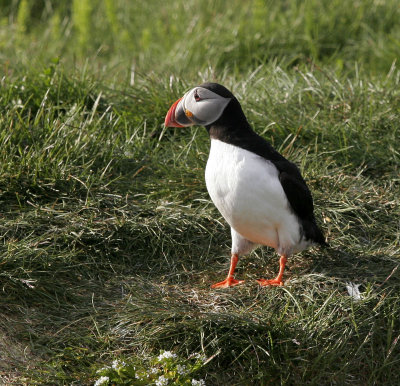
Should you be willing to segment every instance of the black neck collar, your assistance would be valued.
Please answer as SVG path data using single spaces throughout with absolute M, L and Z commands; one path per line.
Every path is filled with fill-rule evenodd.
M 247 120 L 239 103 L 236 98 L 233 98 L 227 106 L 219 119 L 210 125 L 206 126 L 206 128 L 210 136 L 210 138 L 220 140 L 227 143 L 236 144 L 239 139 L 244 139 L 250 135 L 255 134 Z

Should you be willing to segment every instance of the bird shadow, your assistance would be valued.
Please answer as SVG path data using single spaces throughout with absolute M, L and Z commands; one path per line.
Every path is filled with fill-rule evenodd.
M 330 248 L 313 258 L 312 271 L 343 282 L 350 282 L 359 283 L 362 285 L 366 285 L 370 283 L 374 283 L 380 286 L 388 284 L 392 285 L 399 286 L 400 282 L 400 269 L 399 271 L 400 262 L 393 257 L 381 254 L 355 253 L 345 249 L 339 248 Z

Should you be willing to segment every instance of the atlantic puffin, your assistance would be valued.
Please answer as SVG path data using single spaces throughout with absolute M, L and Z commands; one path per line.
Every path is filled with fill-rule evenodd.
M 212 201 L 230 226 L 232 242 L 230 268 L 226 279 L 211 286 L 213 288 L 227 288 L 245 282 L 234 278 L 234 272 L 240 256 L 246 254 L 259 245 L 273 247 L 280 256 L 280 266 L 278 275 L 272 280 L 260 279 L 256 281 L 262 286 L 281 286 L 286 262 L 288 257 L 314 244 L 327 245 L 323 234 L 315 220 L 312 195 L 297 166 L 289 161 L 253 130 L 244 113 L 239 102 L 229 90 L 220 84 L 208 82 L 192 88 L 171 106 L 165 117 L 165 126 L 182 128 L 194 125 L 203 125 L 209 133 L 211 145 L 205 172 L 206 186 Z

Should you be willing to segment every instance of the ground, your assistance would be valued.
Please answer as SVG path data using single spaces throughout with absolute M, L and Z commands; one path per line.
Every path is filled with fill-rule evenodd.
M 209 384 L 290 384 L 399 384 L 400 337 L 399 202 L 400 73 L 397 67 L 400 37 L 398 1 L 363 0 L 345 8 L 337 1 L 278 2 L 234 1 L 227 10 L 225 2 L 174 1 L 150 6 L 124 1 L 74 1 L 72 6 L 46 4 L 34 8 L 29 0 L 2 3 L 3 17 L 0 32 L 2 74 L 0 97 L 0 239 L 0 382 L 22 384 L 92 384 L 98 377 L 97 370 L 118 360 L 144 368 L 165 349 L 188 361 L 193 353 L 201 353 L 207 360 L 192 376 Z M 300 168 L 314 196 L 316 216 L 331 246 L 326 249 L 312 248 L 289 259 L 283 288 L 260 288 L 254 279 L 276 276 L 279 258 L 272 249 L 261 248 L 240 260 L 236 274 L 247 283 L 227 290 L 212 290 L 209 285 L 225 277 L 229 264 L 230 230 L 210 200 L 203 180 L 210 140 L 204 128 L 163 128 L 163 120 L 170 105 L 188 89 L 205 81 L 218 81 L 234 91 L 255 130 Z M 361 299 L 353 298 L 345 287 L 351 283 L 360 285 Z

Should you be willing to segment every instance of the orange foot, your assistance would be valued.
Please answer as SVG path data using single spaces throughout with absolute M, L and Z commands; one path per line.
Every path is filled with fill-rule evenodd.
M 281 280 L 277 279 L 272 279 L 268 280 L 264 279 L 257 279 L 257 282 L 262 286 L 283 286 L 283 282 Z
M 211 288 L 226 288 L 238 285 L 244 282 L 244 280 L 237 280 L 231 277 L 229 277 L 224 280 L 224 281 L 216 283 L 211 286 Z

